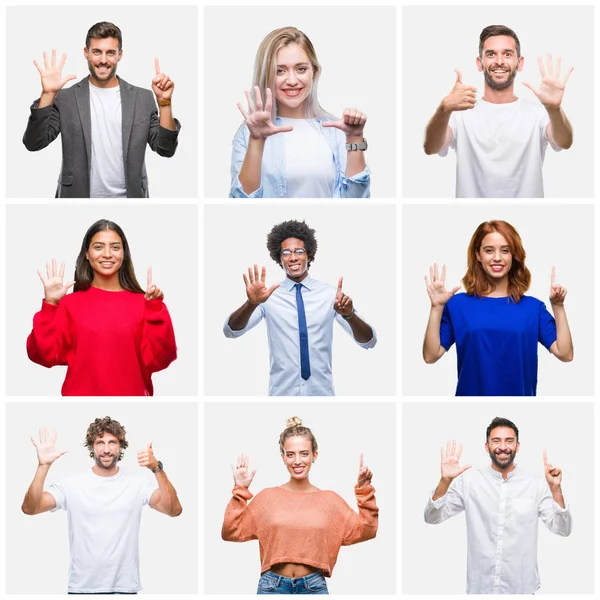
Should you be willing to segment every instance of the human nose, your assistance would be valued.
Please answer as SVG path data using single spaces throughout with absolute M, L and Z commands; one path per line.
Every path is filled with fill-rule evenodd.
M 290 85 L 295 85 L 298 83 L 298 79 L 296 74 L 294 70 L 291 70 L 287 72 L 286 82 Z

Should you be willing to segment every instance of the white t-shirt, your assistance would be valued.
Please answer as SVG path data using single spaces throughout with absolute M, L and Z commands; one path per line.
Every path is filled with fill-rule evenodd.
M 148 504 L 153 493 L 159 487 L 155 478 L 127 475 L 120 470 L 116 475 L 109 477 L 97 476 L 91 469 L 81 474 L 70 477 L 49 486 L 48 491 L 56 499 L 56 507 L 52 511 L 63 509 L 67 511 L 71 560 L 68 591 L 83 593 L 120 592 L 137 592 L 141 590 L 139 571 L 139 532 L 142 507 Z
M 450 145 L 456 151 L 457 158 L 456 181 L 456 198 L 479 197 L 491 197 L 525 198 L 544 197 L 542 174 L 542 166 L 548 142 L 545 130 L 550 120 L 547 111 L 540 103 L 521 99 L 511 103 L 497 104 L 478 99 L 474 108 L 470 110 L 453 112 L 448 123 L 454 136 Z M 438 152 L 440 156 L 447 156 L 447 147 Z M 561 148 L 552 146 L 555 151 Z
M 90 197 L 126 197 L 126 182 L 123 155 L 122 113 L 121 109 L 120 86 L 109 88 L 100 88 L 95 86 L 90 82 L 91 139 Z
M 335 189 L 336 171 L 333 153 L 321 130 L 321 125 L 314 119 L 281 118 L 281 126 L 292 125 L 293 131 L 280 134 L 283 138 L 285 153 L 285 169 L 288 192 L 288 197 L 305 198 L 331 198 Z

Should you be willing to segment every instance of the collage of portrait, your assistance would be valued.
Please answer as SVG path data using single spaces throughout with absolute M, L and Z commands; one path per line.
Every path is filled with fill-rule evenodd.
M 594 40 L 596 9 L 592 0 L 574 7 L 535 0 L 528 6 L 334 2 L 323 6 L 218 4 L 195 0 L 176 6 L 133 0 L 122 7 L 63 3 L 6 7 L 5 180 L 3 295 L 5 473 L 3 594 L 14 596 L 154 594 L 161 598 L 277 594 L 334 594 L 443 597 L 467 594 L 595 594 L 595 401 L 596 226 L 594 93 L 598 91 Z

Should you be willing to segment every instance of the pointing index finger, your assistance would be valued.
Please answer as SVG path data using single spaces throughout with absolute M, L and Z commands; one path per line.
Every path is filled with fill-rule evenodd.
M 340 277 L 338 281 L 337 289 L 337 293 L 339 294 L 342 293 L 343 277 Z
M 555 266 L 552 266 L 551 273 L 551 286 L 554 287 L 555 283 Z
M 147 283 L 148 289 L 152 284 L 152 266 L 148 267 L 147 276 Z
M 547 465 L 548 463 L 547 456 L 547 452 L 545 449 L 543 452 L 543 459 L 544 465 Z
M 362 471 L 362 469 L 364 464 L 363 459 L 363 453 L 360 453 L 359 466 Z
M 156 75 L 158 75 L 162 72 L 160 71 L 159 58 L 157 57 L 155 57 L 154 62 L 155 67 L 155 71 Z

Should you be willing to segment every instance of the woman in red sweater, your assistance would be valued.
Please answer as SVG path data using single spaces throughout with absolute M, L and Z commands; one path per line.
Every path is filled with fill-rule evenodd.
M 153 395 L 151 374 L 166 368 L 176 357 L 176 347 L 172 323 L 163 299 L 163 293 L 152 281 L 152 270 L 148 269 L 147 287 L 145 293 L 137 281 L 127 240 L 121 228 L 114 222 L 104 219 L 96 222 L 86 231 L 76 263 L 74 281 L 64 283 L 64 262 L 58 270 L 56 260 L 46 266 L 46 274 L 38 273 L 44 287 L 44 298 L 41 309 L 34 317 L 32 331 L 27 340 L 27 353 L 32 361 L 43 366 L 67 365 L 67 372 L 61 395 L 92 396 L 128 396 Z M 66 294 L 73 285 L 73 294 Z
M 358 506 L 358 515 L 336 492 L 321 490 L 310 483 L 309 472 L 318 455 L 317 441 L 309 428 L 302 426 L 302 420 L 293 416 L 280 436 L 279 443 L 282 458 L 290 477 L 288 482 L 280 486 L 263 490 L 248 504 L 253 495 L 248 489 L 257 470 L 250 471 L 248 456 L 240 455 L 233 471 L 234 483 L 233 495 L 225 512 L 222 534 L 223 540 L 241 542 L 258 538 L 260 546 L 261 572 L 257 594 L 282 594 L 301 593 L 328 594 L 325 577 L 330 577 L 341 546 L 354 544 L 374 538 L 378 528 L 378 511 L 371 482 L 372 473 L 363 463 L 362 454 L 355 492 Z

